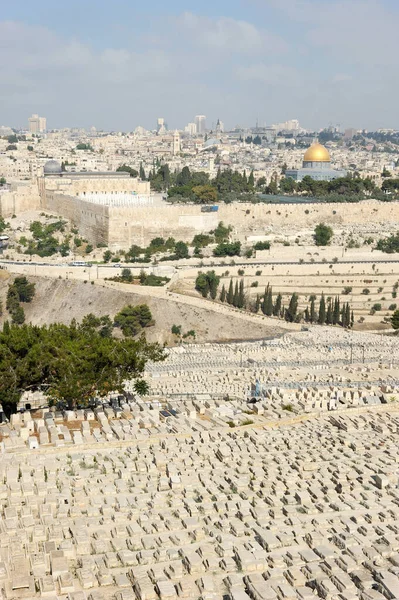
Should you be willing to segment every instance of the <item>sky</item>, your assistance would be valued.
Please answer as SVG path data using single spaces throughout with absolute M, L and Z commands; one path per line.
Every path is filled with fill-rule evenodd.
M 190 0 L 152 0 L 140 3 L 136 0 L 72 0 L 63 3 L 52 0 L 0 0 L 0 125 L 27 127 L 27 119 L 33 112 L 47 117 L 49 128 L 94 126 L 103 130 L 131 131 L 138 125 L 154 129 L 157 117 L 164 117 L 170 128 L 182 128 L 198 114 L 206 114 L 208 128 L 220 118 L 227 127 L 265 125 L 297 118 L 303 127 L 317 129 L 331 125 L 372 129 L 384 127 L 399 129 L 398 95 L 399 91 L 399 0 L 205 0 L 194 2 Z

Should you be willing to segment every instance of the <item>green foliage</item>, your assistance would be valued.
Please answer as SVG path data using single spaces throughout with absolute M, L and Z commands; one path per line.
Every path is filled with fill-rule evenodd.
M 362 291 L 363 296 L 364 295 L 368 295 L 370 294 L 370 290 L 368 288 L 364 288 Z
M 24 310 L 19 304 L 12 313 L 12 323 L 18 325 L 22 325 L 25 321 L 25 315 Z
M 85 253 L 88 254 L 92 252 L 93 250 L 93 245 L 91 244 L 87 244 L 85 249 Z
M 110 261 L 112 257 L 112 252 L 110 250 L 106 250 L 103 255 L 103 261 L 106 263 L 110 262 Z
M 94 152 L 94 151 L 93 147 L 90 144 L 80 143 L 76 146 L 77 151 L 78 150 L 86 150 Z
M 329 244 L 333 236 L 333 232 L 332 228 L 320 222 L 316 227 L 314 231 L 314 238 L 316 246 L 325 246 Z
M 263 250 L 269 250 L 270 248 L 270 242 L 266 241 L 260 241 L 256 243 L 255 243 L 253 247 L 256 250 L 262 251 Z
M 139 172 L 131 167 L 124 164 L 125 165 L 122 165 L 115 170 L 118 172 L 125 172 L 129 173 L 131 177 L 137 178 L 139 174 Z
M 398 330 L 399 328 L 399 310 L 396 310 L 393 314 L 391 318 L 391 324 L 393 329 Z
M 171 329 L 172 334 L 175 335 L 180 336 L 182 332 L 182 328 L 180 324 L 179 326 L 174 324 Z
M 130 268 L 123 268 L 122 271 L 120 279 L 123 282 L 127 282 L 131 283 L 133 280 L 133 276 Z
M 379 303 L 375 303 L 372 308 L 375 312 L 380 311 L 381 311 L 382 307 L 383 306 Z
M 199 234 L 195 235 L 192 242 L 192 246 L 198 247 L 199 248 L 203 248 L 207 246 L 214 241 L 214 240 L 213 236 L 205 234 Z
M 42 327 L 30 325 L 17 326 L 6 323 L 0 335 L 0 401 L 7 412 L 13 411 L 23 392 L 28 389 L 32 390 L 41 388 L 50 400 L 66 402 L 69 406 L 86 405 L 91 397 L 108 395 L 111 391 L 123 392 L 125 380 L 140 379 L 148 360 L 157 361 L 165 359 L 163 351 L 157 344 L 148 344 L 143 337 L 138 340 L 121 340 L 101 335 L 96 326 L 79 325 L 72 321 L 71 325 L 54 324 Z
M 215 240 L 218 244 L 222 242 L 228 241 L 232 228 L 231 226 L 226 226 L 222 223 L 224 222 L 219 222 L 218 227 L 214 230 L 210 232 L 210 233 L 214 235 Z
M 18 297 L 19 302 L 27 302 L 27 303 L 31 302 L 35 294 L 35 283 L 29 283 L 25 276 L 16 277 L 12 286 L 16 290 Z
M 219 285 L 220 279 L 215 273 L 213 270 L 206 273 L 199 272 L 195 283 L 195 288 L 205 299 L 210 295 L 211 299 L 216 299 L 217 291 Z
M 47 225 L 43 225 L 38 221 L 33 221 L 30 226 L 30 231 L 32 232 L 33 240 L 29 241 L 28 247 L 25 253 L 31 255 L 36 254 L 42 257 L 51 256 L 62 250 L 65 252 L 65 247 L 52 235 L 57 232 L 64 232 L 66 223 L 63 221 L 58 221 Z
M 218 257 L 229 256 L 239 256 L 241 251 L 241 244 L 238 240 L 237 242 L 230 242 L 232 243 L 225 242 L 219 243 L 213 251 L 213 255 Z
M 349 295 L 352 291 L 352 286 L 348 286 L 344 287 L 344 288 L 342 292 L 343 295 Z
M 207 204 L 207 203 L 211 204 L 217 201 L 218 194 L 216 189 L 210 185 L 201 185 L 192 187 L 192 192 L 194 195 L 194 200 L 202 204 Z
M 291 297 L 288 309 L 286 309 L 285 316 L 285 320 L 289 322 L 295 322 L 297 318 L 298 302 L 298 295 L 294 292 Z
M 153 325 L 154 323 L 150 309 L 146 304 L 134 306 L 130 305 L 124 307 L 115 317 L 114 322 L 114 326 L 121 329 L 125 337 L 129 337 L 137 335 L 142 329 Z
M 395 253 L 399 252 L 399 232 L 391 235 L 387 238 L 379 240 L 376 247 L 379 250 L 386 253 Z

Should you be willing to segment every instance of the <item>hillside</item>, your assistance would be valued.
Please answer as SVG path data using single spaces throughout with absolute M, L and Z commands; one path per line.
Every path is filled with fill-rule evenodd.
M 108 314 L 112 317 L 125 305 L 147 303 L 150 308 L 156 323 L 155 326 L 146 330 L 147 338 L 151 341 L 173 343 L 174 339 L 171 333 L 172 324 L 182 325 L 183 333 L 193 329 L 196 333 L 196 340 L 201 342 L 212 341 L 247 340 L 269 337 L 283 333 L 283 328 L 271 326 L 258 320 L 254 323 L 233 314 L 226 315 L 203 308 L 189 306 L 182 302 L 143 295 L 143 288 L 140 294 L 122 291 L 76 281 L 29 277 L 29 281 L 36 282 L 36 294 L 32 303 L 23 305 L 27 321 L 36 324 L 44 324 L 58 321 L 68 323 L 74 318 L 79 322 L 88 312 L 99 316 Z M 4 307 L 8 282 L 3 279 L 0 283 L 1 295 Z M 3 314 L 3 321 L 7 315 Z

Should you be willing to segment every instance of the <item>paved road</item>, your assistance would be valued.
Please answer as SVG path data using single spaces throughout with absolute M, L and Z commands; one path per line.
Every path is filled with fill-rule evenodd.
M 72 269 L 98 267 L 110 269 L 121 268 L 149 268 L 155 266 L 149 263 L 125 263 L 121 264 L 89 263 L 85 265 L 75 265 L 68 263 L 57 263 L 12 261 L 8 260 L 0 260 L 0 265 L 20 265 L 26 267 L 34 266 L 47 267 L 56 267 Z M 284 265 L 297 265 L 302 264 L 306 265 L 345 264 L 399 264 L 399 259 L 385 260 L 370 260 L 366 261 L 340 260 L 336 263 L 332 261 L 305 261 L 301 263 L 298 261 L 276 261 L 260 260 L 255 263 L 243 262 L 238 262 L 232 257 L 226 257 L 226 260 L 230 258 L 234 261 L 234 266 L 256 267 L 262 265 L 269 265 L 273 266 Z M 213 261 L 202 264 L 202 266 L 194 264 L 187 264 L 163 262 L 162 266 L 174 267 L 178 269 L 188 268 L 192 269 L 211 266 L 214 267 L 223 267 L 230 266 L 225 261 L 219 263 Z

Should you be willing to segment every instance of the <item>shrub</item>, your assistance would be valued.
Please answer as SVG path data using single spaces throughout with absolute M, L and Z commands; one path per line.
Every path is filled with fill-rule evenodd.
M 364 295 L 368 295 L 370 294 L 370 290 L 368 288 L 364 288 L 362 291 L 363 296 Z
M 382 309 L 382 305 L 379 303 L 377 303 L 373 305 L 372 309 L 375 311 L 380 311 Z
M 250 287 L 256 288 L 257 286 L 258 288 L 258 281 L 253 281 L 255 282 L 252 282 Z
M 171 329 L 172 334 L 177 335 L 181 335 L 181 325 L 176 325 L 174 324 Z
M 282 409 L 289 412 L 293 412 L 293 408 L 292 404 L 286 404 L 282 406 Z
M 317 246 L 325 246 L 329 244 L 333 236 L 333 232 L 332 228 L 320 222 L 316 227 L 314 231 L 314 239 Z
M 256 276 L 261 276 L 262 272 L 261 270 L 257 270 L 256 272 Z
M 253 247 L 256 250 L 262 251 L 263 250 L 269 250 L 270 248 L 270 242 L 268 241 L 260 241 L 256 243 L 255 243 Z
M 397 306 L 397 304 L 393 303 L 395 304 L 392 304 L 389 306 L 389 310 L 392 311 L 396 310 Z
M 348 286 L 344 287 L 344 288 L 342 292 L 343 295 L 348 295 L 352 292 L 353 288 L 351 286 Z

